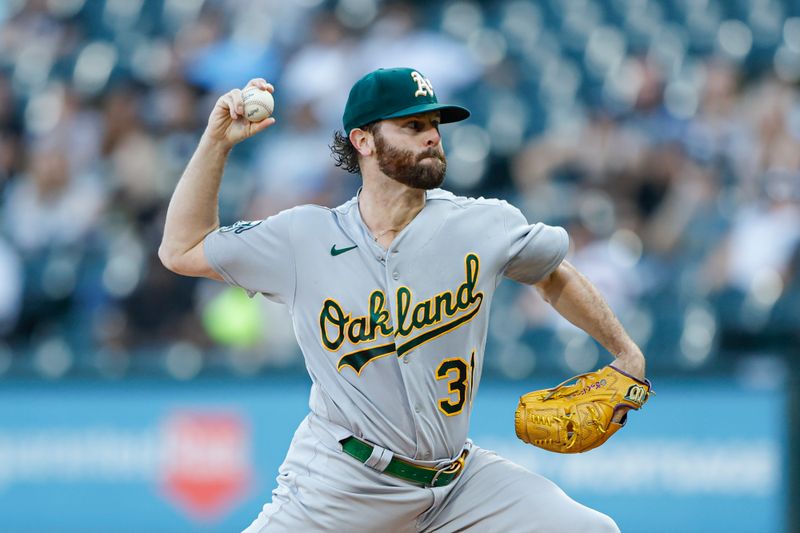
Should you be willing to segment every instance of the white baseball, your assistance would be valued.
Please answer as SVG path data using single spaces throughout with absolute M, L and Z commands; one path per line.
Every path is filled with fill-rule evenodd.
M 243 92 L 244 116 L 251 122 L 259 122 L 271 116 L 274 108 L 274 100 L 272 94 L 268 91 L 259 89 L 258 87 L 250 87 Z

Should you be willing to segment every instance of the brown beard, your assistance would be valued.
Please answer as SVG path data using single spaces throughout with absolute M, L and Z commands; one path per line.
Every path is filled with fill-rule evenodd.
M 379 168 L 384 174 L 398 182 L 412 188 L 427 190 L 439 187 L 443 182 L 446 171 L 446 159 L 443 152 L 438 148 L 430 148 L 416 155 L 411 150 L 402 150 L 389 145 L 377 129 L 373 131 Z M 420 164 L 421 160 L 431 156 L 435 161 L 431 164 Z

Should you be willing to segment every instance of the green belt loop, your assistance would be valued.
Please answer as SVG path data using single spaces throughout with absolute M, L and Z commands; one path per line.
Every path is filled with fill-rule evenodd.
M 457 478 L 463 469 L 467 453 L 465 450 L 460 458 L 446 467 L 439 470 L 420 466 L 395 458 L 391 460 L 383 472 L 401 479 L 429 487 L 444 487 Z M 371 455 L 374 447 L 368 443 L 351 436 L 341 441 L 343 451 L 363 463 L 367 461 Z

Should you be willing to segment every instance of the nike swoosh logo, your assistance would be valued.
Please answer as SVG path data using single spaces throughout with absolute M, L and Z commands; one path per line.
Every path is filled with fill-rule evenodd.
M 336 249 L 336 245 L 334 244 L 331 249 L 330 252 L 332 256 L 336 256 L 357 248 L 357 245 L 352 246 L 347 248 Z

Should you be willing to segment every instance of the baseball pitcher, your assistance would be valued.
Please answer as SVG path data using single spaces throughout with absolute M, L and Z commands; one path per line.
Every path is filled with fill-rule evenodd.
M 580 452 L 600 445 L 625 423 L 626 411 L 642 406 L 651 389 L 644 377 L 644 358 L 594 287 L 564 259 L 570 242 L 564 229 L 527 221 L 520 211 L 502 200 L 458 197 L 440 188 L 447 170 L 439 126 L 469 118 L 468 109 L 439 103 L 431 82 L 415 69 L 397 68 L 372 71 L 353 85 L 343 115 L 343 132 L 335 133 L 332 148 L 336 164 L 363 177 L 363 185 L 353 198 L 335 209 L 311 205 L 298 206 L 263 220 L 219 227 L 217 205 L 220 182 L 228 153 L 239 142 L 272 126 L 274 118 L 249 123 L 243 115 L 242 89 L 234 89 L 218 99 L 204 133 L 171 199 L 159 256 L 166 267 L 180 274 L 218 279 L 287 305 L 312 383 L 308 415 L 296 431 L 271 497 L 245 533 L 319 531 L 386 532 L 455 531 L 500 532 L 619 531 L 612 519 L 571 499 L 552 482 L 484 449 L 467 439 L 473 400 L 481 378 L 490 309 L 495 289 L 504 276 L 536 287 L 545 300 L 570 321 L 587 332 L 617 358 L 613 365 L 577 378 L 576 383 L 523 395 L 516 412 L 516 432 L 526 442 L 559 452 Z M 247 86 L 274 91 L 264 79 L 253 79 Z

